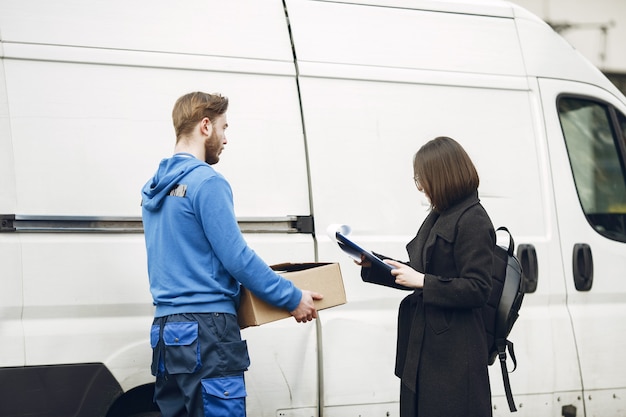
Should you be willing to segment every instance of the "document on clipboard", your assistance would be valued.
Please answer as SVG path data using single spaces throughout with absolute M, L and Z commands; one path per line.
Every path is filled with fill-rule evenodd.
M 328 233 L 331 239 L 335 239 L 340 249 L 354 259 L 360 261 L 362 255 L 373 264 L 390 271 L 395 268 L 385 262 L 370 251 L 363 248 L 345 236 L 350 232 L 350 227 L 343 225 L 340 226 L 332 225 L 328 229 Z

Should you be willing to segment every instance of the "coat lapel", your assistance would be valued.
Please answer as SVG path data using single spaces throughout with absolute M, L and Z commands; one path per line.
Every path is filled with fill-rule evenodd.
M 447 210 L 441 213 L 431 211 L 422 224 L 415 238 L 408 243 L 406 247 L 409 257 L 411 266 L 418 271 L 425 273 L 429 273 L 429 262 L 433 248 L 438 237 L 443 239 L 448 242 L 454 242 L 456 231 L 455 229 L 459 218 L 469 207 L 479 203 L 478 194 L 479 193 L 475 192 Z

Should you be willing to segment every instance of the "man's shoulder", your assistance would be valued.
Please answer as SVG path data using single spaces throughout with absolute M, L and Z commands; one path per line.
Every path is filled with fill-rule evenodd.
M 189 190 L 189 192 L 195 195 L 200 195 L 208 193 L 214 195 L 224 193 L 231 194 L 231 188 L 229 183 L 224 176 L 209 165 L 198 166 L 198 167 L 189 173 L 182 179 L 181 183 L 187 183 Z
M 226 181 L 224 177 L 211 166 L 207 164 L 199 164 L 185 176 L 196 181 L 202 182 L 206 180 L 216 179 Z

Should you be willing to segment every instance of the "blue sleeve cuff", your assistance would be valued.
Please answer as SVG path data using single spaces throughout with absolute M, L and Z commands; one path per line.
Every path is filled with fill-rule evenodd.
M 302 291 L 298 288 L 294 286 L 294 290 L 292 295 L 286 307 L 289 312 L 290 312 L 296 309 L 300 303 L 300 302 L 302 298 Z

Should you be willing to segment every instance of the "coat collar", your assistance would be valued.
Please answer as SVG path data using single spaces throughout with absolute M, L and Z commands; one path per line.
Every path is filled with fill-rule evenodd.
M 423 223 L 414 239 L 408 243 L 406 248 L 410 258 L 411 266 L 417 270 L 423 273 L 427 271 L 427 265 L 433 247 L 437 237 L 440 237 L 448 242 L 453 242 L 455 238 L 457 223 L 462 214 L 469 208 L 479 203 L 478 193 L 477 190 L 448 209 L 440 213 L 439 212 L 431 211 Z
M 469 208 L 479 203 L 478 193 L 475 191 L 448 209 L 439 214 L 439 220 L 433 226 L 432 231 L 449 242 L 453 242 L 456 231 L 456 226 L 461 215 Z

